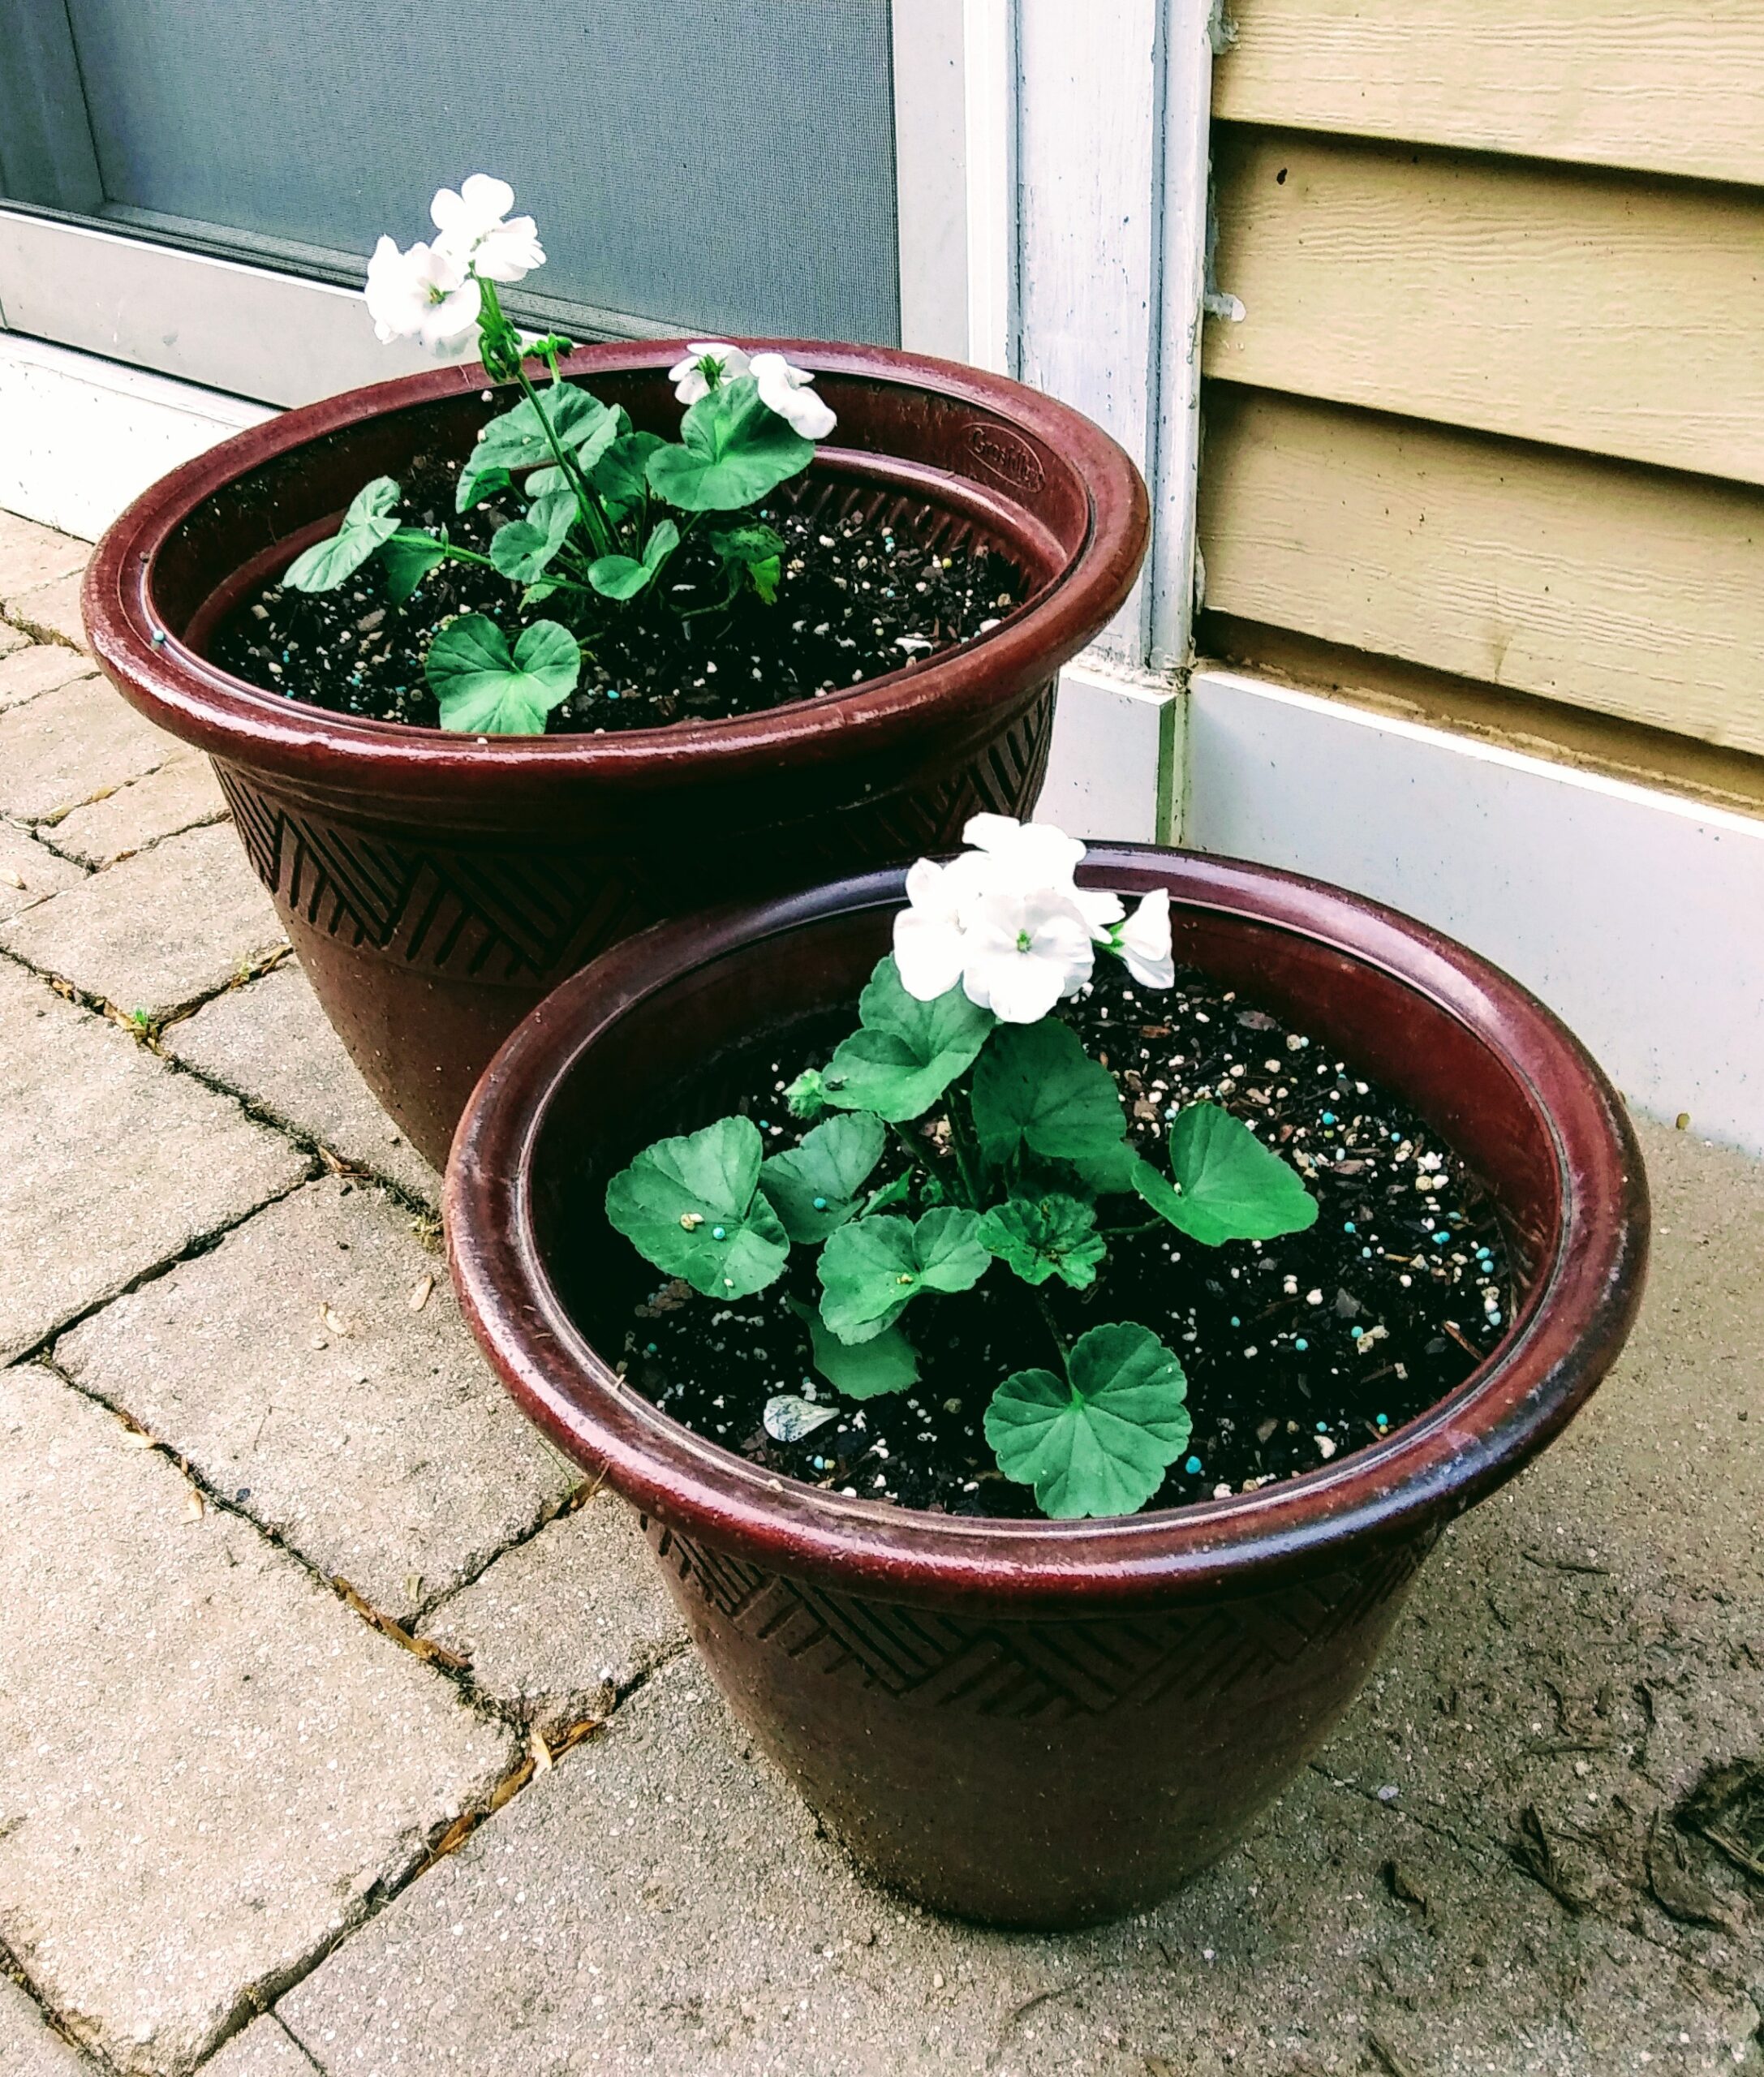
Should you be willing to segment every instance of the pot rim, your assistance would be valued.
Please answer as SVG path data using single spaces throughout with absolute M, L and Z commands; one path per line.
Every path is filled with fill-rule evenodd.
M 1276 868 L 1144 845 L 1093 845 L 1079 878 L 1129 893 L 1168 885 L 1176 905 L 1296 931 L 1402 982 L 1491 1046 L 1515 1078 L 1553 1151 L 1562 1211 L 1552 1249 L 1504 1340 L 1455 1391 L 1380 1442 L 1263 1490 L 1138 1516 L 1067 1521 L 970 1520 L 837 1494 L 768 1473 L 682 1426 L 622 1383 L 571 1320 L 547 1273 L 531 1216 L 531 1159 L 557 1091 L 597 1038 L 636 1004 L 722 956 L 837 913 L 900 906 L 905 873 L 885 869 L 781 899 L 665 922 L 624 943 L 560 986 L 507 1040 L 480 1082 L 458 1129 L 445 1180 L 445 1223 L 454 1282 L 471 1329 L 517 1402 L 576 1460 L 592 1465 L 645 1514 L 761 1566 L 936 1607 L 991 1600 L 1017 1614 L 1068 1612 L 1260 1589 L 1336 1559 L 1349 1544 L 1426 1536 L 1512 1475 L 1555 1434 L 1588 1396 L 1621 1346 L 1640 1297 L 1648 1245 L 1649 1202 L 1641 1155 L 1620 1100 L 1581 1044 L 1542 1003 L 1499 969 L 1426 926 L 1379 903 Z
M 480 738 L 408 724 L 338 715 L 265 691 L 225 672 L 166 630 L 153 604 L 157 561 L 171 536 L 200 504 L 281 454 L 381 416 L 485 389 L 488 379 L 476 363 L 447 367 L 354 390 L 284 414 L 225 441 L 160 479 L 126 510 L 101 539 L 82 587 L 82 612 L 94 653 L 107 675 L 155 720 L 213 754 L 309 774 L 315 751 L 328 763 L 372 765 L 378 784 L 393 790 L 424 789 L 457 775 L 547 781 L 581 775 L 615 784 L 675 783 L 690 770 L 731 780 L 792 759 L 867 754 L 920 729 L 927 713 L 951 717 L 995 708 L 1004 697 L 1045 682 L 1121 605 L 1136 578 L 1148 531 L 1150 501 L 1138 469 L 1114 440 L 1073 409 L 1006 377 L 897 349 L 798 340 L 746 339 L 744 346 L 778 350 L 811 371 L 882 385 L 923 389 L 975 406 L 1041 441 L 1068 465 L 1089 504 L 1085 539 L 1061 571 L 993 631 L 939 658 L 868 680 L 858 688 L 744 716 L 624 732 Z M 690 342 L 644 339 L 579 348 L 560 363 L 573 378 L 668 369 Z M 875 468 L 888 454 L 828 447 L 828 461 Z

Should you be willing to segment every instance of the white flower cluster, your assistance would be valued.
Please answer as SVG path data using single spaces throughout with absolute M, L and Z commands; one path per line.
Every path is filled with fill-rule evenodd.
M 690 406 L 709 393 L 712 368 L 718 383 L 731 382 L 750 372 L 756 381 L 761 401 L 804 439 L 818 441 L 828 436 L 837 422 L 834 413 L 812 389 L 813 374 L 793 366 L 781 353 L 768 350 L 749 355 L 743 349 L 725 342 L 691 342 L 687 355 L 669 371 L 678 400 Z
M 945 866 L 923 858 L 910 867 L 906 884 L 910 905 L 896 918 L 893 951 L 903 987 L 919 1000 L 934 1000 L 959 983 L 970 1000 L 1008 1023 L 1034 1024 L 1089 981 L 1099 944 L 1120 956 L 1142 986 L 1168 989 L 1175 978 L 1167 890 L 1147 894 L 1130 918 L 1117 895 L 1078 887 L 1074 877 L 1086 847 L 1053 826 L 983 813 L 970 819 L 962 833 L 970 849 Z
M 480 281 L 514 284 L 545 261 L 531 216 L 510 217 L 514 192 L 507 183 L 480 173 L 467 178 L 458 191 L 443 188 L 434 196 L 430 213 L 438 234 L 431 243 L 419 242 L 404 252 L 389 236 L 381 236 L 368 263 L 365 299 L 381 344 L 409 337 L 445 358 L 460 352 L 477 327 L 482 298 Z

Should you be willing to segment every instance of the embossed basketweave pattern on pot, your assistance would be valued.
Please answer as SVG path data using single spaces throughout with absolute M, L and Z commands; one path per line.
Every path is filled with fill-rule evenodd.
M 502 400 L 484 397 L 481 370 L 444 369 L 286 414 L 211 450 L 153 488 L 107 534 L 88 574 L 84 606 L 96 655 L 118 689 L 147 715 L 213 758 L 242 837 L 327 1013 L 366 1079 L 418 1149 L 439 1166 L 470 1089 L 504 1037 L 553 984 L 633 931 L 733 897 L 775 894 L 844 872 L 955 847 L 974 812 L 1029 813 L 1045 773 L 1057 671 L 1121 606 L 1137 575 L 1149 527 L 1145 486 L 1120 448 L 1069 409 L 1005 379 L 885 349 L 775 342 L 815 374 L 839 424 L 805 475 L 779 493 L 831 527 L 854 513 L 941 556 L 996 550 L 1022 572 L 1028 596 L 982 636 L 851 686 L 731 719 L 609 733 L 476 738 L 326 712 L 245 685 L 207 660 L 214 630 L 336 521 L 364 481 L 404 475 L 416 454 L 461 459 Z M 680 413 L 665 373 L 680 345 L 646 342 L 581 350 L 564 368 L 644 428 L 672 436 Z
M 719 895 L 759 894 L 781 881 L 807 883 L 835 871 L 957 848 L 967 819 L 982 811 L 1020 817 L 1030 811 L 1045 774 L 1055 702 L 1051 684 L 971 763 L 927 783 L 785 825 L 701 834 L 686 854 L 675 832 L 646 849 L 634 832 L 613 845 L 476 844 L 468 849 L 347 823 L 282 798 L 276 786 L 220 762 L 217 772 L 252 865 L 297 941 L 316 934 L 432 974 L 541 992 L 631 931 L 691 906 L 705 884 L 698 862 L 708 841 L 736 847 L 716 875 Z

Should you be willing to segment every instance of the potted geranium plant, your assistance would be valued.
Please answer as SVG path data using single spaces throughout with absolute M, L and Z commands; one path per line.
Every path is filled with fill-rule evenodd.
M 463 1120 L 447 1178 L 449 1241 L 467 1317 L 516 1398 L 556 1439 L 641 1509 L 674 1593 L 730 1703 L 863 1861 L 933 1904 L 1013 1924 L 1061 1924 L 1143 1907 L 1217 1852 L 1315 1748 L 1364 1679 L 1413 1575 L 1447 1520 L 1515 1472 L 1570 1417 L 1620 1348 L 1639 1293 L 1646 1236 L 1646 1181 L 1620 1103 L 1576 1042 L 1521 989 L 1461 948 L 1378 906 L 1274 871 L 1133 846 L 1085 852 L 1057 831 L 982 815 L 963 855 L 657 928 L 609 952 L 553 995 L 497 1056 Z
M 325 1004 L 371 1083 L 421 1149 L 438 1162 L 471 1082 L 514 1021 L 557 979 L 633 927 L 734 892 L 758 892 L 952 841 L 972 811 L 1026 809 L 1044 771 L 1056 672 L 1119 607 L 1136 575 L 1147 531 L 1144 486 L 1121 450 L 1078 415 L 1009 381 L 880 348 L 714 340 L 583 348 L 514 325 L 501 293 L 544 262 L 536 228 L 503 183 L 478 174 L 434 198 L 435 238 L 404 250 L 384 238 L 370 260 L 365 302 L 379 333 L 476 360 L 291 412 L 212 450 L 150 490 L 105 535 L 87 578 L 86 619 L 100 663 L 144 712 L 213 755 L 245 842 Z

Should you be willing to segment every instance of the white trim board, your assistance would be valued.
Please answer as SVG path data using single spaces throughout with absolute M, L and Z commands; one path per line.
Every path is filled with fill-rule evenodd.
M 1061 672 L 1047 779 L 1033 814 L 1086 841 L 1173 841 L 1172 781 L 1181 768 L 1181 731 L 1186 707 L 1181 694 L 1170 682 L 1123 669 L 1095 652 L 1086 652 Z
M 0 507 L 84 539 L 95 539 L 131 501 L 159 477 L 232 434 L 274 415 L 260 404 L 14 333 L 0 332 Z
M 1203 669 L 1191 680 L 1182 840 L 1198 849 L 1280 866 L 1347 886 L 1420 918 L 1469 945 L 1517 977 L 1564 1018 L 1637 1108 L 1668 1120 L 1685 1112 L 1698 1135 L 1764 1155 L 1764 821 L 1229 673 Z

